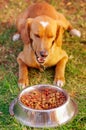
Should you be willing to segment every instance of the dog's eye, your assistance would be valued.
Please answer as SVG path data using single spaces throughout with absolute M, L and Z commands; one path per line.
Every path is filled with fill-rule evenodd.
M 53 38 L 52 34 L 51 36 L 48 36 L 48 38 Z
M 35 37 L 39 38 L 41 37 L 37 34 L 35 34 Z
M 30 39 L 30 43 L 34 42 L 32 41 L 34 40 Z
M 54 44 L 55 40 L 53 40 L 52 42 L 52 46 Z

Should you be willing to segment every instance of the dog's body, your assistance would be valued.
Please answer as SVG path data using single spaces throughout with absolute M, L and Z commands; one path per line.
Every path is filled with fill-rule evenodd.
M 24 13 L 20 14 L 17 20 L 17 26 L 18 32 L 19 32 L 24 43 L 24 48 L 22 52 L 19 55 L 17 59 L 19 66 L 19 79 L 18 83 L 23 87 L 29 86 L 28 85 L 29 82 L 28 77 L 28 67 L 33 67 L 41 70 L 43 66 L 44 67 L 48 67 L 55 66 L 56 64 L 55 74 L 54 83 L 59 86 L 62 86 L 65 81 L 64 73 L 65 71 L 65 67 L 68 60 L 68 57 L 65 51 L 61 49 L 62 43 L 62 36 L 65 30 L 69 30 L 70 31 L 72 30 L 72 26 L 71 25 L 62 14 L 58 13 L 57 12 L 52 6 L 44 2 L 43 3 L 39 3 L 31 5 Z

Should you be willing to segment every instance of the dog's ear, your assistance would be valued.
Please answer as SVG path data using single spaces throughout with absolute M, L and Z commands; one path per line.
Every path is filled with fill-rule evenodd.
M 26 44 L 30 43 L 30 27 L 33 19 L 32 18 L 28 18 L 25 24 L 25 27 L 22 33 L 22 39 L 25 45 Z
M 60 46 L 61 48 L 63 35 L 64 31 L 64 28 L 61 26 L 57 26 L 57 29 L 55 42 L 59 48 Z

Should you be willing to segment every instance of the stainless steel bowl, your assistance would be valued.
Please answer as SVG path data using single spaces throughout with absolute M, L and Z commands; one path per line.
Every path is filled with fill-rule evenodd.
M 63 89 L 56 86 L 50 85 L 46 85 L 42 84 L 44 85 L 37 85 L 30 87 L 27 88 L 21 91 L 21 92 L 18 96 L 17 100 L 16 101 L 14 106 L 13 103 L 12 103 L 10 107 L 12 113 L 13 111 L 15 118 L 23 124 L 27 126 L 34 127 L 44 128 L 45 127 L 55 127 L 66 123 L 72 119 L 77 113 L 77 106 L 75 102 L 71 99 L 70 98 L 70 97 L 64 89 L 63 91 Z M 62 105 L 56 108 L 45 110 L 40 110 L 32 109 L 27 107 L 21 103 L 20 98 L 24 93 L 32 91 L 38 89 L 45 88 L 43 87 L 47 87 L 55 89 L 60 91 L 63 92 L 66 97 L 66 102 Z

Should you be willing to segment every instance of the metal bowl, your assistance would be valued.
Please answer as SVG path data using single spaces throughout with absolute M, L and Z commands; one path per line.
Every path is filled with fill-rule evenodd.
M 59 126 L 68 122 L 77 114 L 77 106 L 75 102 L 71 99 L 70 98 L 70 97 L 64 89 L 63 91 L 63 89 L 56 86 L 51 85 L 47 85 L 41 84 L 43 85 L 37 85 L 29 87 L 21 91 L 20 94 L 19 94 L 17 99 L 14 104 L 13 106 L 13 102 L 10 107 L 11 111 L 11 116 L 13 112 L 15 117 L 15 118 L 23 124 L 27 126 L 34 127 L 42 128 L 49 127 L 54 127 Z M 20 98 L 24 93 L 32 91 L 38 89 L 44 88 L 45 87 L 52 88 L 57 90 L 63 92 L 66 98 L 66 100 L 64 104 L 56 108 L 45 110 L 40 110 L 32 109 L 24 105 L 20 100 Z

